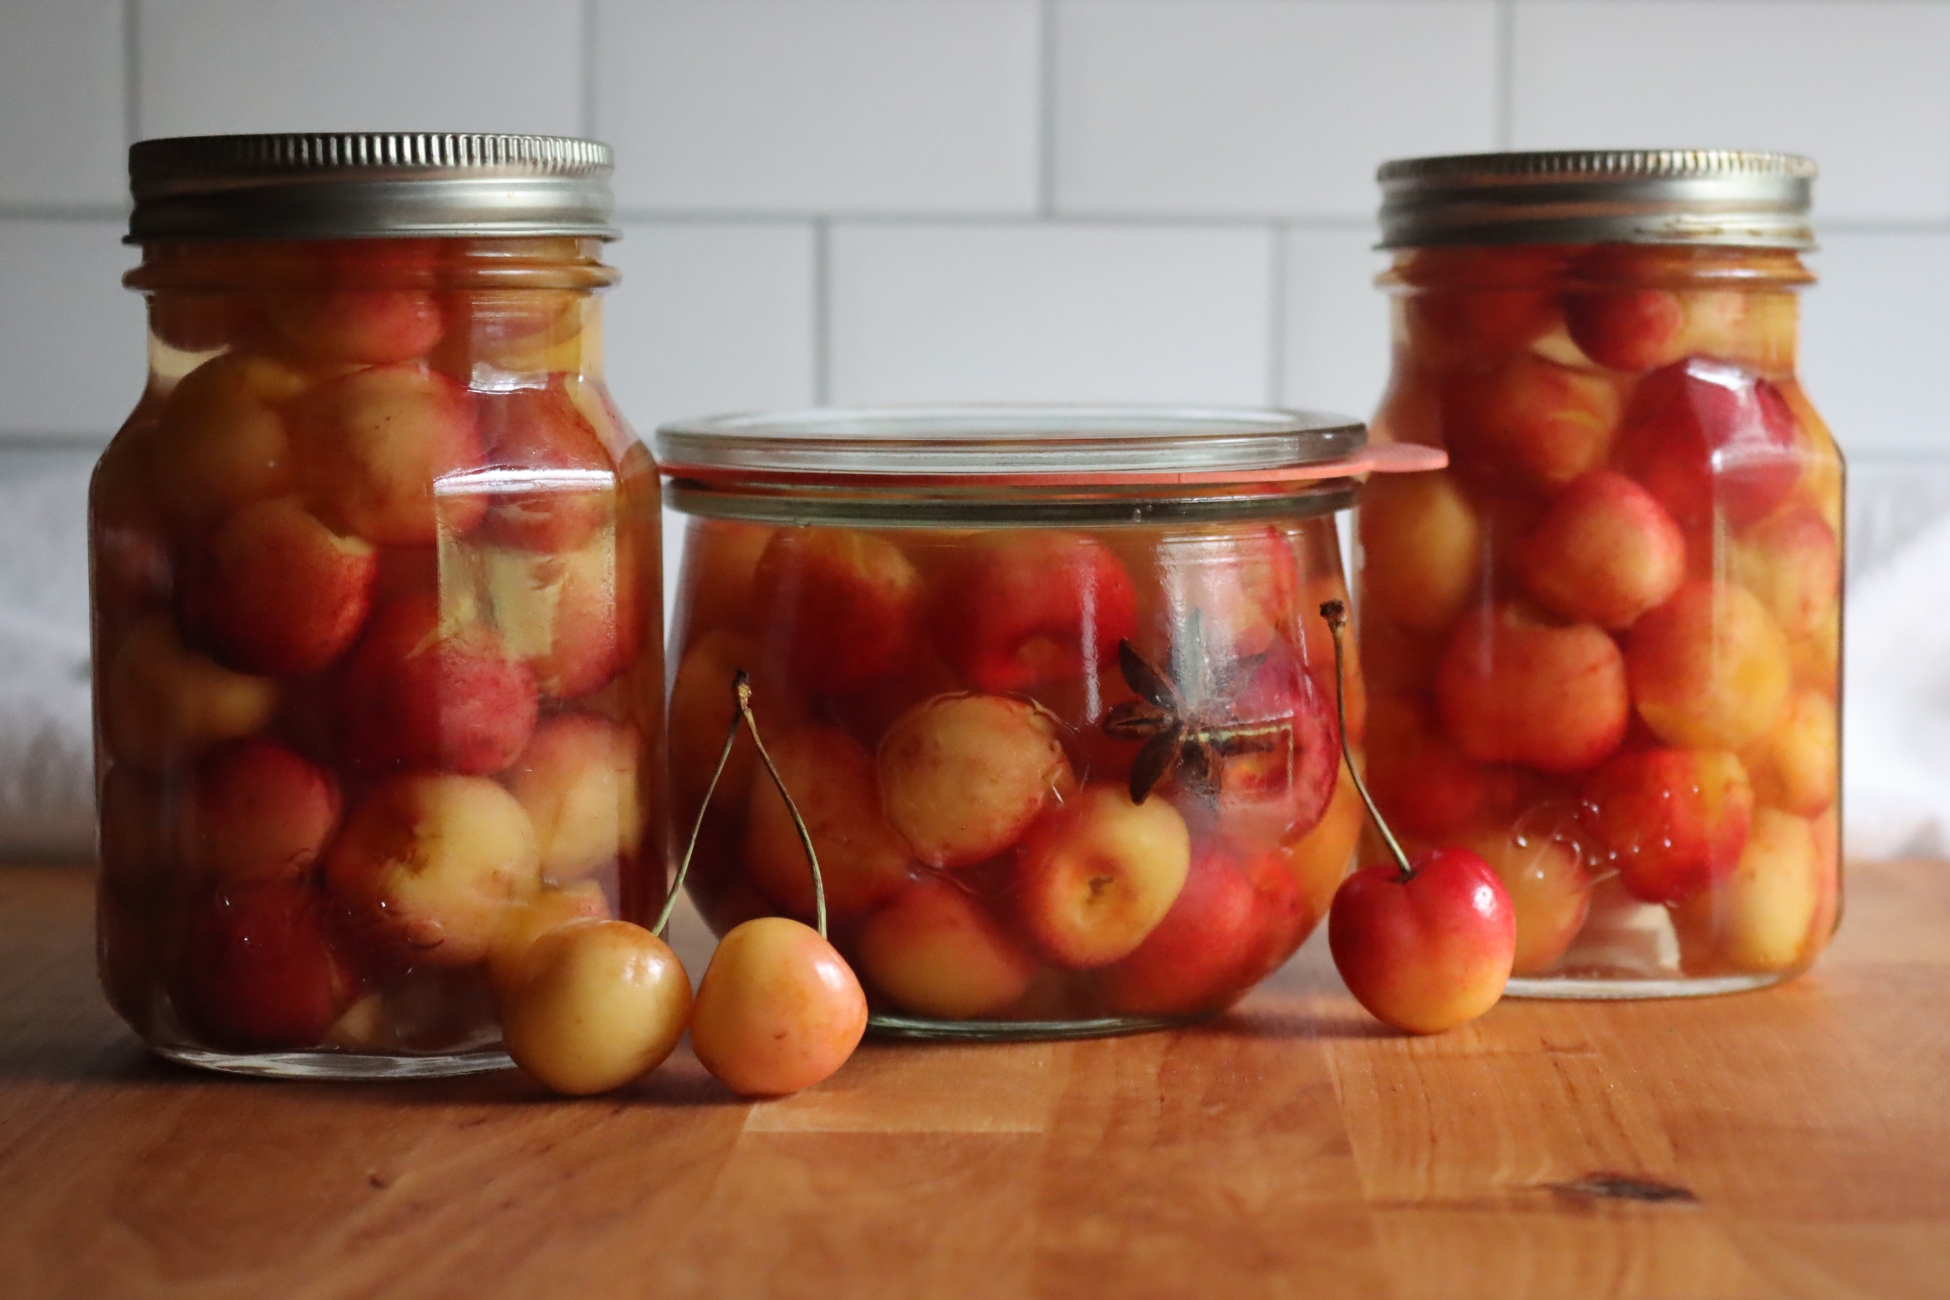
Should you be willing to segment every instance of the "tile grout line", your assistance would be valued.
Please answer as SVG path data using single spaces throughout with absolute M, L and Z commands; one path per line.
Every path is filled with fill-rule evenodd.
M 0 203 L 0 222 L 13 221 L 34 221 L 83 223 L 107 220 L 125 220 L 129 213 L 129 204 L 125 202 L 118 204 L 96 203 L 11 204 Z
M 1177 227 L 1201 229 L 1262 229 L 1271 221 L 1290 228 L 1347 231 L 1373 229 L 1374 214 L 1311 217 L 1270 212 L 1244 213 L 1204 213 L 1062 212 L 1044 216 L 1034 212 L 927 211 L 786 209 L 771 211 L 744 209 L 660 209 L 630 207 L 617 209 L 616 219 L 646 224 L 715 222 L 738 224 L 792 225 L 819 220 L 865 225 L 1008 227 L 1060 226 Z M 1941 224 L 1950 229 L 1950 218 Z
M 1513 134 L 1515 0 L 1498 0 L 1496 12 L 1495 119 L 1495 147 L 1499 150 L 1511 150 Z
M 814 405 L 823 406 L 831 403 L 831 287 L 830 262 L 831 221 L 819 217 L 813 224 L 813 382 Z
M 1089 227 L 1206 230 L 1264 229 L 1271 222 L 1286 231 L 1359 232 L 1373 230 L 1373 215 L 1308 217 L 1272 214 L 1071 212 L 1050 215 L 967 212 L 903 212 L 783 210 L 682 209 L 662 210 L 628 207 L 615 210 L 614 220 L 650 226 L 713 224 L 799 228 L 817 220 L 869 226 L 965 226 L 977 228 Z M 126 200 L 119 203 L 86 202 L 64 203 L 0 202 L 0 221 L 82 222 L 125 219 L 130 208 Z M 1838 235 L 1950 235 L 1950 217 L 1936 218 L 1833 218 L 1819 221 L 1821 233 Z
M 598 37 L 598 0 L 581 0 L 581 21 L 579 105 L 580 133 L 585 139 L 595 139 L 597 134 L 597 104 L 598 86 L 597 63 Z
M 1056 160 L 1056 0 L 1039 0 L 1038 133 L 1038 215 L 1045 219 L 1055 216 Z
M 100 433 L 52 433 L 24 430 L 0 428 L 0 452 L 67 453 L 97 457 L 113 437 L 112 431 Z
M 139 37 L 140 0 L 123 0 L 122 9 L 123 36 L 122 45 L 125 143 L 131 145 L 141 138 Z
M 1277 409 L 1284 404 L 1285 354 L 1288 317 L 1287 232 L 1278 222 L 1267 227 L 1271 245 L 1269 259 L 1271 290 L 1269 295 L 1268 364 L 1267 405 Z

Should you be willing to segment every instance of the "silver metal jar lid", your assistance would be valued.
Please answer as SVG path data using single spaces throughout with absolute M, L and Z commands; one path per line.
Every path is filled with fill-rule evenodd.
M 133 205 L 127 242 L 224 239 L 327 239 L 444 236 L 477 237 L 562 236 L 613 239 L 620 233 L 610 225 L 612 155 L 607 145 L 588 140 L 528 135 L 358 132 L 177 137 L 139 141 L 128 152 Z
M 1445 156 L 1389 161 L 1376 172 L 1383 194 L 1380 216 L 1383 249 L 1446 245 L 1628 242 L 1803 249 L 1815 247 L 1808 216 L 1816 164 L 1808 158 L 1781 153 L 1731 150 L 1656 149 L 1519 152 Z

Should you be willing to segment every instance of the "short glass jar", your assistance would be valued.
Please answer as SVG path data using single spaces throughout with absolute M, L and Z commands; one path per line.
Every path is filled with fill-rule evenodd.
M 681 859 L 733 716 L 732 680 L 748 672 L 760 731 L 818 852 L 833 940 L 861 975 L 877 1032 L 915 1036 L 1054 1037 L 1126 1032 L 1217 1012 L 1283 962 L 1318 922 L 1349 863 L 1363 813 L 1339 760 L 1331 638 L 1317 607 L 1346 593 L 1334 520 L 1372 460 L 1359 424 L 1292 412 L 970 407 L 737 417 L 666 426 L 655 441 L 684 528 L 668 701 L 673 863 Z M 742 737 L 704 818 L 686 887 L 715 931 L 764 913 L 813 918 L 813 882 L 789 812 Z M 1357 744 L 1364 723 L 1357 677 L 1348 722 Z M 1402 467 L 1441 461 L 1411 452 Z
M 1804 970 L 1826 945 L 1839 917 L 1838 807 L 1843 460 L 1796 377 L 1797 291 L 1812 279 L 1802 264 L 1812 163 L 1782 155 L 1697 152 L 1493 154 L 1389 163 L 1382 169 L 1384 246 L 1393 249 L 1394 373 L 1374 425 L 1376 439 L 1445 447 L 1447 471 L 1377 485 L 1360 507 L 1358 599 L 1371 708 L 1369 775 L 1378 804 L 1405 839 L 1477 848 L 1502 874 L 1518 911 L 1517 995 L 1625 998 L 1722 992 L 1772 983 Z
M 182 1062 L 248 1073 L 345 1077 L 459 1073 L 502 1066 L 494 985 L 541 927 L 574 915 L 643 916 L 661 897 L 659 476 L 603 389 L 597 292 L 616 279 L 599 255 L 609 209 L 607 149 L 589 142 L 511 136 L 220 136 L 142 143 L 130 154 L 142 264 L 125 279 L 149 301 L 151 377 L 135 411 L 101 457 L 91 486 L 90 523 L 100 825 L 99 964 L 110 1003 L 156 1052 Z

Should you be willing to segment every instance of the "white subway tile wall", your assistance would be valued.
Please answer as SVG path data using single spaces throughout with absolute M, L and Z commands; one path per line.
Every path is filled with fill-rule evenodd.
M 1858 464 L 1852 513 L 1862 542 L 1901 540 L 1950 502 L 1950 434 L 1936 386 L 1950 339 L 1950 1 L 1804 0 L 335 0 L 0 0 L 0 491 L 49 498 L 49 513 L 8 511 L 10 565 L 48 591 L 80 592 L 85 581 L 78 482 L 133 401 L 143 370 L 140 302 L 121 289 L 124 146 L 143 135 L 241 130 L 466 129 L 595 134 L 617 147 L 623 283 L 607 322 L 614 391 L 638 430 L 696 411 L 842 402 L 990 399 L 1281 402 L 1365 415 L 1388 367 L 1384 299 L 1374 288 L 1372 167 L 1391 155 L 1504 147 L 1711 144 L 1803 150 L 1820 159 L 1821 286 L 1807 298 L 1805 363 L 1810 387 Z M 0 673 L 15 699 L 85 717 L 85 683 L 60 662 L 85 633 L 77 602 L 42 611 L 0 601 L 0 654 L 42 654 L 51 677 Z M 35 799 L 0 788 L 0 825 L 38 825 Z
M 1054 200 L 1058 212 L 1330 217 L 1364 223 L 1374 207 L 1373 167 L 1383 157 L 1496 148 L 1498 42 L 1496 5 L 1448 0 L 1227 0 L 1071 0 L 1057 5 L 1054 35 Z
M 830 239 L 831 399 L 844 404 L 1022 400 L 1263 403 L 1268 399 L 1274 235 L 1262 228 L 1150 228 L 1082 225 L 908 226 L 837 226 Z
M 1372 284 L 1389 259 L 1373 249 L 1373 232 L 1363 229 L 1296 229 L 1286 233 L 1283 252 L 1281 384 L 1276 398 L 1281 404 L 1366 415 L 1373 409 L 1386 381 L 1389 363 L 1387 298 Z
M 0 208 L 51 209 L 77 205 L 115 206 L 126 187 L 120 157 L 128 127 L 125 94 L 124 5 L 118 0 L 17 0 L 0 6 Z
M 799 407 L 813 403 L 816 391 L 815 233 L 803 224 L 623 223 L 624 238 L 607 253 L 624 277 L 604 306 L 605 348 L 611 392 L 640 433 L 649 434 L 654 422 L 674 414 Z
M 124 223 L 108 216 L 70 219 L 37 217 L 0 219 L 0 428 L 9 438 L 70 439 L 95 448 L 122 423 L 143 388 L 144 324 L 139 301 L 119 285 L 122 273 L 136 261 L 135 251 L 120 244 Z
M 1866 221 L 1943 221 L 1950 216 L 1950 9 L 1937 3 L 1765 3 L 1752 0 L 1615 0 L 1609 3 L 1518 3 L 1515 11 L 1510 81 L 1512 145 L 1518 148 L 1640 146 L 1648 143 L 1778 148 L 1810 154 L 1822 163 L 1819 210 L 1827 218 Z
M 1950 459 L 1950 406 L 1944 402 L 1940 385 L 1950 353 L 1950 230 L 1882 230 L 1826 233 L 1816 265 L 1824 280 L 1804 296 L 1803 375 L 1810 394 L 1847 449 L 1907 456 L 1935 454 Z
M 252 131 L 333 130 L 465 130 L 573 134 L 582 126 L 582 10 L 576 0 L 138 0 L 135 69 L 138 132 L 146 136 Z
M 617 198 L 626 207 L 661 212 L 798 212 L 1029 213 L 1037 207 L 1040 28 L 1036 0 L 598 0 L 595 9 L 595 130 L 630 161 L 616 176 Z
M 1860 456 L 1950 454 L 1950 432 L 1924 387 L 1950 342 L 1950 314 L 1936 310 L 1950 225 L 1950 2 L 1607 0 L 343 0 L 15 0 L 0 9 L 0 442 L 106 438 L 141 368 L 138 301 L 115 287 L 123 147 L 135 135 L 243 129 L 466 128 L 594 133 L 617 146 L 627 282 L 612 301 L 612 356 L 621 402 L 639 429 L 700 408 L 834 401 L 1013 396 L 1278 401 L 1365 413 L 1387 367 L 1372 243 L 1373 164 L 1408 152 L 1573 144 L 1726 143 L 1808 150 L 1824 164 L 1817 202 L 1829 249 L 1813 259 L 1827 283 L 1808 298 L 1807 371 L 1846 445 Z

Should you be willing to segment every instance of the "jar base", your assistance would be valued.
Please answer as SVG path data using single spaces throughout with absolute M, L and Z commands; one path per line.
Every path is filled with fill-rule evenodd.
M 1537 999 L 1603 1001 L 1705 997 L 1753 990 L 1780 983 L 1798 972 L 1781 972 L 1707 977 L 1665 977 L 1637 976 L 1613 978 L 1574 976 L 1512 977 L 1505 986 L 1505 997 Z
M 867 1032 L 878 1037 L 922 1041 L 1039 1041 L 1081 1039 L 1128 1035 L 1186 1026 L 1208 1018 L 1204 1015 L 1182 1016 L 1116 1016 L 1075 1020 L 949 1020 L 874 1013 L 869 1016 Z
M 219 1072 L 267 1078 L 350 1082 L 452 1077 L 514 1068 L 510 1056 L 498 1047 L 470 1052 L 419 1056 L 399 1056 L 363 1053 L 315 1052 L 230 1053 L 193 1048 L 151 1044 L 151 1050 L 173 1062 Z

